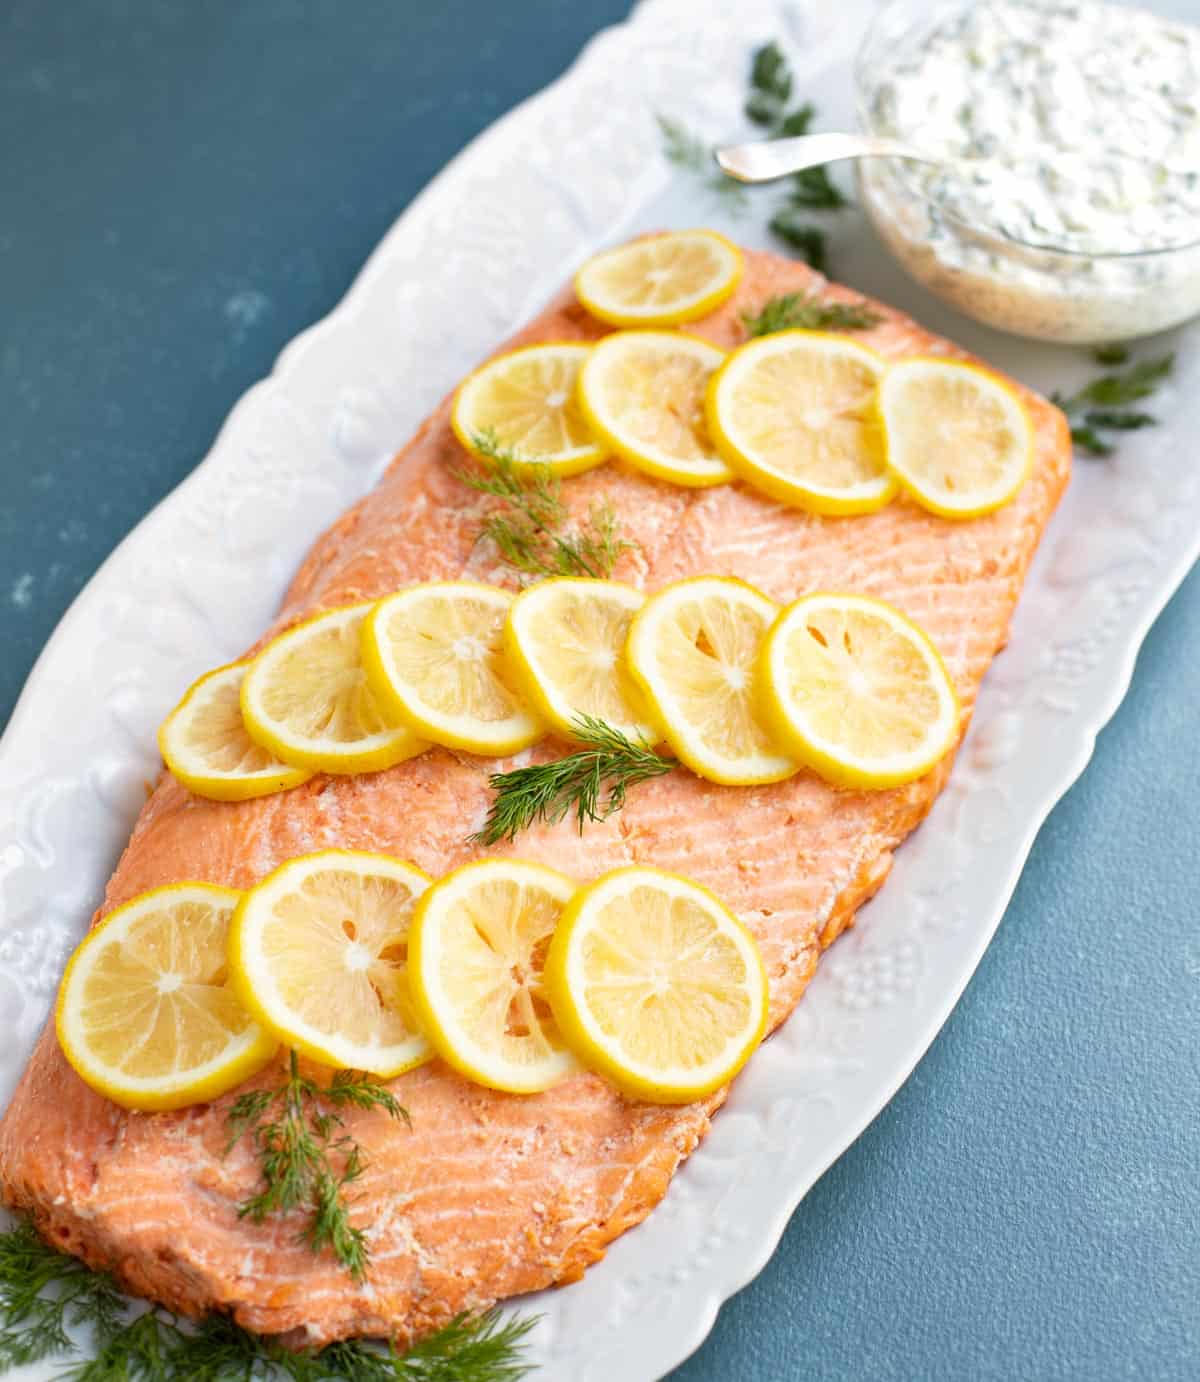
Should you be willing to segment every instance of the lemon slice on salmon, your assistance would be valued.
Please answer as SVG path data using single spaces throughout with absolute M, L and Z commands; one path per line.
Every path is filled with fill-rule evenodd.
M 247 1079 L 269 1062 L 277 1048 L 275 1038 L 255 1021 L 227 981 L 227 938 L 232 916 L 242 893 L 207 883 L 187 882 L 154 889 L 113 910 L 82 942 L 67 965 L 56 1008 L 56 1032 L 65 1057 L 88 1084 L 119 1105 L 146 1111 L 167 1110 L 213 1099 Z
M 754 687 L 754 671 L 761 641 L 777 615 L 777 606 L 762 593 L 734 578 L 709 576 L 680 581 L 661 590 L 634 616 L 625 652 L 632 675 L 645 694 L 671 748 L 693 772 L 718 783 L 742 785 L 779 781 L 795 772 L 797 764 L 777 748 L 760 718 Z
M 955 690 L 938 652 L 928 637 L 899 611 L 883 601 L 852 594 L 820 593 L 803 597 L 784 610 L 768 634 L 761 653 L 759 682 L 764 716 L 780 743 L 828 780 L 847 787 L 883 788 L 911 781 L 927 773 L 957 742 L 962 713 Z
M 532 1093 L 548 1088 L 576 1068 L 575 1060 L 563 1043 L 544 991 L 542 972 L 545 954 L 563 908 L 575 891 L 574 881 L 540 864 L 508 859 L 487 859 L 462 866 L 439 881 L 420 899 L 411 933 L 411 985 L 419 1016 L 437 1052 L 464 1076 L 489 1087 L 515 1093 Z
M 211 671 L 193 684 L 159 729 L 158 742 L 166 766 L 183 786 L 200 796 L 218 800 L 237 801 L 275 793 L 304 783 L 312 772 L 284 763 L 249 737 L 244 725 L 239 692 L 249 663 L 241 662 Z
M 615 326 L 666 326 L 692 321 L 709 314 L 733 293 L 743 273 L 742 255 L 733 243 L 712 230 L 696 229 L 647 236 L 592 257 L 576 274 L 575 287 L 579 300 L 593 316 Z
M 519 470 L 522 464 L 541 463 L 563 476 L 579 473 L 604 461 L 606 454 L 585 421 L 576 396 L 577 376 L 591 350 L 590 344 L 575 342 L 551 342 L 520 348 L 493 359 L 469 376 L 458 389 L 452 408 L 451 425 L 460 442 L 470 451 L 481 455 L 481 439 L 488 439 L 511 456 Z
M 882 427 L 876 407 L 876 391 L 886 363 L 874 352 L 834 334 L 796 330 L 759 337 L 734 351 L 710 382 L 705 409 L 710 434 L 727 463 L 748 482 L 777 499 L 824 515 L 860 515 L 883 507 L 894 495 L 898 484 L 886 464 Z
M 429 745 L 393 715 L 368 682 L 360 654 L 362 624 L 373 606 L 367 603 L 327 611 L 287 631 L 266 646 L 250 664 L 241 687 L 241 709 L 249 737 L 282 760 L 300 767 L 337 774 L 379 771 L 424 751 Z
M 1034 435 L 1029 413 L 1015 390 L 982 368 L 964 362 L 931 358 L 912 358 L 893 365 L 884 376 L 879 389 L 879 409 L 884 422 L 888 465 L 918 504 L 945 518 L 966 519 L 989 513 L 1010 501 L 1025 481 L 1032 464 Z
M 646 599 L 639 591 L 616 582 L 566 577 L 545 580 L 521 593 L 510 607 L 504 631 L 510 664 L 528 703 L 559 733 L 569 738 L 577 734 L 579 715 L 598 719 L 629 737 L 654 744 L 659 737 L 641 693 L 625 665 L 624 648 L 631 621 Z
M 692 881 L 653 868 L 638 866 L 613 871 L 578 891 L 565 910 L 548 952 L 545 981 L 560 1029 L 582 1062 L 605 1076 L 631 1097 L 666 1103 L 684 1103 L 709 1095 L 732 1079 L 761 1040 L 768 1016 L 768 989 L 763 965 L 753 936 L 715 896 Z
M 460 580 L 415 586 L 381 600 L 363 626 L 363 658 L 371 684 L 381 701 L 423 737 L 445 746 L 481 755 L 504 756 L 528 746 L 544 735 L 544 724 L 522 705 L 504 651 L 503 629 L 514 596 L 507 590 Z
M 429 884 L 429 877 L 410 863 L 377 854 L 333 849 L 291 859 L 246 893 L 236 911 L 230 933 L 229 954 L 232 983 L 247 1008 L 277 1039 L 321 1064 L 391 1078 L 431 1058 L 432 1052 L 416 1021 L 407 980 L 408 953 L 414 904 Z
M 614 333 L 597 344 L 579 374 L 579 404 L 592 430 L 614 452 L 636 468 L 662 479 L 686 486 L 707 486 L 728 482 L 733 476 L 708 435 L 704 410 L 705 394 L 710 378 L 726 358 L 724 352 L 705 342 L 678 332 L 627 331 Z

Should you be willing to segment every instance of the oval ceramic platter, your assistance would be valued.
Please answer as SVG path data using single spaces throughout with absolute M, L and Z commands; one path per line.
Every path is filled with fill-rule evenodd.
M 852 123 L 851 59 L 873 7 L 868 0 L 644 1 L 625 24 L 598 35 L 564 77 L 484 133 L 437 178 L 389 232 L 338 309 L 286 348 L 272 375 L 240 400 L 204 462 L 116 551 L 76 601 L 39 660 L 0 747 L 0 1101 L 7 1101 L 49 1008 L 66 954 L 82 933 L 159 765 L 154 736 L 159 721 L 194 675 L 236 655 L 265 627 L 295 566 L 317 533 L 364 491 L 441 395 L 540 304 L 588 252 L 645 228 L 713 224 L 749 244 L 769 246 L 770 190 L 734 199 L 662 158 L 656 113 L 681 120 L 707 139 L 751 134 L 741 112 L 750 51 L 778 37 L 793 60 L 798 95 L 816 101 L 826 129 Z M 916 1064 L 946 1018 L 998 924 L 1039 825 L 1088 761 L 1096 734 L 1123 698 L 1142 637 L 1200 549 L 1200 473 L 1190 449 L 1200 430 L 1200 335 L 1187 329 L 1166 344 L 1178 352 L 1174 385 L 1155 402 L 1162 426 L 1129 436 L 1111 461 L 1082 462 L 1042 547 L 1016 618 L 1011 645 L 989 673 L 969 738 L 933 814 L 900 853 L 888 885 L 828 956 L 796 1013 L 752 1061 L 710 1134 L 645 1224 L 622 1237 L 582 1282 L 519 1304 L 543 1314 L 531 1347 L 543 1382 L 648 1382 L 670 1370 L 704 1339 L 721 1303 L 764 1266 L 801 1196 L 879 1111 Z M 930 299 L 889 261 L 856 210 L 827 215 L 834 276 L 896 304 L 1042 391 L 1077 387 L 1095 368 L 1084 351 L 1035 346 L 977 328 Z

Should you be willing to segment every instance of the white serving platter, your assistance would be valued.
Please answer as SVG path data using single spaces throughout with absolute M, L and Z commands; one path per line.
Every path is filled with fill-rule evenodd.
M 64 959 L 85 928 L 158 765 L 153 732 L 183 687 L 202 670 L 237 655 L 267 624 L 291 573 L 316 534 L 365 490 L 435 402 L 475 362 L 523 320 L 596 247 L 649 227 L 715 224 L 748 244 L 767 246 L 768 192 L 743 214 L 661 158 L 654 112 L 670 114 L 711 138 L 750 133 L 740 113 L 750 50 L 778 36 L 791 54 L 801 94 L 816 101 L 827 129 L 853 121 L 849 63 L 874 5 L 868 0 L 643 1 L 629 21 L 598 36 L 564 77 L 497 123 L 449 165 L 389 231 L 339 308 L 285 349 L 272 374 L 241 399 L 202 465 L 123 542 L 72 606 L 38 661 L 0 747 L 0 1102 L 6 1102 L 48 1011 Z M 648 1382 L 668 1371 L 703 1341 L 721 1304 L 765 1265 L 799 1199 L 874 1117 L 915 1066 L 952 1009 L 1000 920 L 1037 829 L 1089 760 L 1096 734 L 1122 700 L 1145 632 L 1200 552 L 1200 483 L 1191 440 L 1200 433 L 1200 335 L 1191 328 L 1158 345 L 1179 352 L 1174 385 L 1155 402 L 1164 425 L 1131 435 L 1109 462 L 1082 462 L 1038 556 L 1007 649 L 989 674 L 953 778 L 927 822 L 900 853 L 889 884 L 830 953 L 796 1013 L 752 1061 L 708 1139 L 675 1179 L 662 1205 L 577 1284 L 518 1305 L 543 1312 L 532 1346 L 541 1382 Z M 977 327 L 935 302 L 891 263 L 856 210 L 829 218 L 836 276 L 896 304 L 1042 391 L 1074 387 L 1094 369 L 1083 352 L 1032 345 Z M 52 1364 L 12 1376 L 48 1378 Z

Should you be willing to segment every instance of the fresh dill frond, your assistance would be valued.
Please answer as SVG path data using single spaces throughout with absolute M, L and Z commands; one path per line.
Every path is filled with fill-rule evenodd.
M 662 152 L 668 161 L 687 172 L 703 179 L 705 188 L 719 197 L 737 212 L 744 210 L 746 205 L 746 191 L 742 185 L 719 172 L 714 171 L 713 148 L 706 144 L 680 121 L 658 112 L 655 117 L 660 131 Z
M 881 321 L 882 317 L 864 302 L 854 303 L 822 301 L 815 295 L 790 293 L 770 298 L 757 313 L 743 312 L 740 317 L 747 336 L 752 338 L 792 329 L 823 330 L 846 330 L 869 329 Z
M 846 207 L 850 202 L 837 186 L 832 182 L 824 165 L 805 169 L 793 175 L 790 181 L 789 203 L 800 208 L 834 210 Z
M 608 578 L 622 554 L 635 546 L 620 535 L 618 518 L 608 502 L 595 503 L 583 522 L 568 530 L 569 511 L 561 498 L 559 477 L 545 464 L 525 462 L 510 449 L 502 446 L 493 430 L 487 429 L 472 436 L 477 455 L 487 464 L 457 471 L 457 477 L 471 488 L 501 501 L 501 508 L 484 519 L 479 537 L 492 540 L 502 560 L 523 575 L 534 577 L 569 575 Z
M 72 1349 L 67 1327 L 90 1326 L 101 1337 L 118 1329 L 124 1302 L 114 1282 L 105 1275 L 92 1272 L 85 1264 L 46 1245 L 29 1223 L 23 1223 L 0 1235 L 0 1371 L 32 1363 Z M 56 1287 L 53 1297 L 43 1294 L 48 1286 Z
M 1133 409 L 1129 405 L 1151 396 L 1171 373 L 1174 365 L 1174 354 L 1135 363 L 1125 372 L 1102 375 L 1071 395 L 1052 394 L 1051 399 L 1066 415 L 1071 426 L 1072 442 L 1082 453 L 1096 457 L 1108 457 L 1116 450 L 1114 444 L 1105 436 L 1104 432 L 1137 430 L 1157 424 L 1153 414 Z M 1123 362 L 1129 358 L 1125 347 L 1105 347 L 1105 362 Z M 1095 358 L 1102 359 L 1102 351 L 1095 351 Z
M 339 1071 L 325 1088 L 300 1073 L 297 1054 L 291 1051 L 288 1077 L 276 1088 L 248 1092 L 236 1098 L 226 1118 L 231 1133 L 227 1151 L 249 1134 L 259 1156 L 263 1188 L 239 1205 L 239 1216 L 257 1222 L 307 1206 L 311 1214 L 300 1238 L 317 1254 L 328 1248 L 356 1281 L 364 1278 L 369 1262 L 364 1232 L 351 1224 L 344 1190 L 362 1175 L 365 1166 L 359 1145 L 345 1133 L 337 1107 L 379 1108 L 393 1118 L 409 1121 L 407 1113 L 387 1089 L 362 1072 Z
M 791 69 L 777 41 L 772 41 L 757 49 L 753 55 L 749 82 L 750 88 L 745 105 L 745 115 L 755 123 L 773 129 L 780 124 L 791 95 L 793 82 Z
M 629 786 L 669 773 L 676 762 L 657 753 L 641 739 L 633 739 L 601 720 L 581 713 L 574 720 L 575 733 L 583 748 L 557 760 L 492 775 L 488 781 L 495 793 L 484 827 L 470 838 L 473 843 L 488 845 L 513 838 L 536 822 L 557 823 L 573 811 L 581 834 L 587 821 L 601 821 L 623 807 Z
M 818 272 L 824 272 L 827 266 L 827 235 L 824 230 L 801 219 L 800 208 L 786 205 L 770 219 L 769 228 L 779 238 L 799 252 L 801 258 Z
M 437 1332 L 420 1341 L 405 1353 L 395 1358 L 392 1376 L 404 1382 L 517 1382 L 532 1370 L 523 1357 L 526 1337 L 537 1322 L 537 1317 L 506 1317 L 494 1309 L 479 1315 L 459 1314 Z

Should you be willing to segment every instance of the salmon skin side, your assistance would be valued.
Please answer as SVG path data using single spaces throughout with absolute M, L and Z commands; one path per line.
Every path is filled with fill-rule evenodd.
M 9 1207 L 29 1215 L 50 1242 L 114 1273 L 128 1289 L 190 1315 L 226 1310 L 248 1329 L 315 1346 L 349 1335 L 388 1335 L 406 1343 L 461 1311 L 579 1277 L 612 1239 L 647 1215 L 706 1131 L 724 1093 L 686 1108 L 630 1103 L 595 1076 L 579 1075 L 538 1096 L 510 1096 L 470 1084 L 438 1061 L 391 1083 L 412 1117 L 411 1131 L 378 1113 L 351 1111 L 347 1122 L 370 1164 L 356 1188 L 354 1220 L 368 1231 L 372 1264 L 365 1284 L 297 1242 L 300 1216 L 255 1224 L 237 1218 L 237 1205 L 258 1186 L 257 1162 L 245 1142 L 226 1155 L 228 1097 L 171 1114 L 128 1113 L 89 1089 L 64 1061 L 51 1024 L 43 1033 L 0 1127 L 0 1188 Z M 579 835 L 572 822 L 529 830 L 514 843 L 483 851 L 466 841 L 486 815 L 493 762 L 437 748 L 385 772 L 349 778 L 319 776 L 285 794 L 234 804 L 195 798 L 165 773 L 143 810 L 94 921 L 141 890 L 185 878 L 247 888 L 291 856 L 335 846 L 397 854 L 436 876 L 483 853 L 537 859 L 582 880 L 636 861 L 691 875 L 728 903 L 757 936 L 769 977 L 773 1028 L 800 999 L 821 954 L 886 878 L 895 848 L 925 815 L 949 774 L 949 758 L 916 784 L 881 792 L 838 791 L 806 772 L 772 786 L 721 788 L 679 771 L 633 790 L 625 810 Z M 650 591 L 690 574 L 741 576 L 781 602 L 819 588 L 882 596 L 918 622 L 937 644 L 962 699 L 964 730 L 981 678 L 1005 636 L 1031 556 L 1069 476 L 1070 448 L 1065 418 L 1043 399 L 1022 390 L 1036 426 L 1036 463 L 1015 501 L 988 518 L 948 523 L 901 499 L 872 516 L 826 519 L 783 507 L 739 484 L 697 491 L 667 485 L 612 462 L 564 484 L 573 512 L 607 498 L 637 545 L 614 575 Z M 295 578 L 271 634 L 321 609 L 377 597 L 409 583 L 462 576 L 512 585 L 512 576 L 475 537 L 488 503 L 453 477 L 464 455 L 450 432 L 448 400 L 424 424 L 373 491 L 320 538 Z M 753 252 L 735 297 L 686 331 L 729 349 L 744 338 L 738 315 L 785 291 L 858 300 L 800 264 Z M 889 356 L 965 353 L 878 303 L 881 323 L 853 337 Z M 565 292 L 508 344 L 601 337 L 606 332 Z M 549 743 L 532 751 L 534 761 L 563 752 Z

